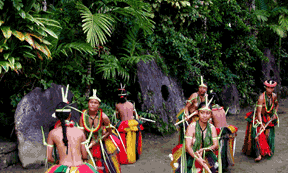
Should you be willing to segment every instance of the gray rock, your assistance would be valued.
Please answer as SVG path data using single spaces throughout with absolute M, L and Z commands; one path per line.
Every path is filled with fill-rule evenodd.
M 229 111 L 227 111 L 231 114 L 239 114 L 240 112 L 239 95 L 239 93 L 237 89 L 235 84 L 230 84 L 232 85 L 225 85 L 221 94 L 220 95 L 222 102 L 224 107 L 228 108 L 229 106 Z
M 282 85 L 281 84 L 280 72 L 277 65 L 276 60 L 271 51 L 269 48 L 265 48 L 264 51 L 264 56 L 265 56 L 270 60 L 267 62 L 262 61 L 261 63 L 262 67 L 262 71 L 263 75 L 261 79 L 262 79 L 263 82 L 271 78 L 275 80 L 278 84 L 278 85 Z
M 15 114 L 15 127 L 18 143 L 19 158 L 24 168 L 37 168 L 44 164 L 44 160 L 46 157 L 46 148 L 43 144 L 41 129 L 42 125 L 47 139 L 50 127 L 56 123 L 57 119 L 53 118 L 52 115 L 53 114 L 57 104 L 62 101 L 61 90 L 61 85 L 52 84 L 51 88 L 46 89 L 48 90 L 43 91 L 38 87 L 33 90 L 22 98 L 22 100 L 18 103 L 17 108 Z M 78 122 L 80 117 L 79 113 L 73 110 L 71 120 Z M 69 90 L 68 96 L 68 100 L 70 104 L 73 96 Z M 64 89 L 66 92 L 66 87 L 62 86 Z M 75 108 L 76 104 L 73 105 Z
M 155 61 L 151 61 L 146 63 L 146 64 L 142 61 L 137 64 L 137 76 L 141 91 L 141 96 L 140 100 L 141 106 L 141 110 L 145 112 L 149 112 L 160 116 L 163 121 L 168 124 L 168 123 L 175 122 L 176 118 L 176 114 L 185 106 L 185 100 L 183 92 L 176 80 L 169 76 L 166 76 L 157 65 Z
M 16 163 L 19 161 L 18 157 L 17 144 L 14 142 L 0 142 L 0 170 Z

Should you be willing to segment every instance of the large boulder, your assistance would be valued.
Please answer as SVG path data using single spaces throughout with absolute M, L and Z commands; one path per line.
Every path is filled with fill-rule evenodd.
M 261 62 L 262 68 L 262 75 L 263 73 L 262 80 L 263 82 L 268 79 L 273 78 L 280 86 L 281 84 L 280 72 L 277 65 L 276 60 L 274 56 L 269 48 L 265 48 L 264 51 L 264 56 L 266 56 L 267 57 L 269 61 L 267 62 L 263 61 Z
M 137 75 L 142 97 L 140 102 L 141 106 L 141 110 L 147 112 L 158 115 L 164 122 L 168 124 L 168 123 L 175 122 L 177 113 L 185 106 L 185 100 L 183 92 L 176 80 L 170 77 L 165 75 L 157 65 L 155 61 L 152 61 L 145 63 L 142 61 L 137 64 Z M 168 128 L 168 126 L 165 127 Z
M 222 102 L 224 107 L 227 108 L 229 107 L 229 109 L 228 113 L 233 114 L 239 114 L 240 112 L 239 95 L 239 93 L 237 89 L 235 84 L 230 84 L 232 85 L 225 85 L 221 94 L 220 95 Z
M 53 118 L 52 116 L 58 103 L 62 101 L 61 87 L 64 87 L 66 93 L 66 87 L 61 85 L 52 84 L 51 88 L 44 91 L 40 88 L 36 88 L 22 98 L 22 100 L 18 103 L 17 108 L 15 114 L 15 126 L 18 143 L 19 158 L 24 168 L 37 168 L 44 164 L 44 160 L 46 157 L 46 148 L 43 144 L 41 129 L 42 125 L 44 130 L 46 139 L 47 139 L 50 127 L 56 123 L 57 119 Z M 72 110 L 72 120 L 78 122 L 80 117 L 78 112 Z M 68 100 L 70 104 L 73 96 L 69 90 L 68 96 Z M 72 106 L 76 107 L 76 104 L 72 105 Z

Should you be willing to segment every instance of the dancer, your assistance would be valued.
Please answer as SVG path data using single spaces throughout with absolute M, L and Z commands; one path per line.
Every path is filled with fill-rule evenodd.
M 198 112 L 197 109 L 200 103 L 205 101 L 206 95 L 207 97 L 206 91 L 207 93 L 207 84 L 203 82 L 203 78 L 201 75 L 201 82 L 199 86 L 198 92 L 193 93 L 189 98 L 186 103 L 186 105 L 177 115 L 177 122 L 181 121 L 185 116 L 185 119 L 189 122 L 185 123 L 186 125 L 186 126 L 191 123 L 196 121 L 199 120 Z M 179 139 L 179 144 L 182 144 L 184 140 L 183 126 L 182 122 L 180 125 L 179 123 L 179 134 L 180 132 Z M 194 114 L 192 117 L 188 118 L 188 115 L 192 115 L 190 114 Z M 186 128 L 188 127 L 184 127 Z
M 120 150 L 120 163 L 123 164 L 130 164 L 134 163 L 139 159 L 142 152 L 142 135 L 141 131 L 144 129 L 141 122 L 139 120 L 135 119 L 133 115 L 137 116 L 133 105 L 131 102 L 127 101 L 127 92 L 124 87 L 121 86 L 121 89 L 118 89 L 118 95 L 119 97 L 118 102 L 116 105 L 116 118 L 122 120 L 117 123 L 116 127 L 120 133 L 120 135 L 125 147 L 125 150 Z
M 214 126 L 208 122 L 212 115 L 211 106 L 207 103 L 201 102 L 198 108 L 199 120 L 190 124 L 188 127 L 183 144 L 178 144 L 172 151 L 171 160 L 172 160 L 170 165 L 172 166 L 173 172 L 178 173 L 196 172 L 199 173 L 204 169 L 209 172 L 216 172 L 219 166 L 216 155 L 212 152 L 218 148 L 217 134 Z M 185 146 L 183 149 L 183 145 Z
M 93 158 L 96 162 L 96 165 L 98 169 L 99 173 L 120 173 L 121 169 L 117 155 L 118 145 L 120 142 L 118 138 L 112 132 L 112 126 L 108 117 L 103 111 L 99 108 L 101 101 L 96 94 L 97 90 L 93 90 L 93 96 L 89 97 L 88 110 L 83 110 L 80 120 L 79 125 L 84 128 L 83 130 L 86 134 L 87 137 L 92 130 L 92 134 L 93 133 L 90 147 L 92 152 Z
M 259 96 L 257 104 L 254 111 L 247 113 L 245 119 L 248 121 L 245 136 L 244 143 L 242 151 L 245 155 L 255 157 L 255 161 L 260 161 L 263 157 L 267 155 L 269 160 L 273 156 L 275 148 L 274 140 L 275 136 L 275 126 L 278 124 L 279 127 L 279 119 L 277 113 L 279 105 L 278 102 L 277 97 L 275 93 L 273 93 L 274 89 L 277 84 L 278 83 L 272 80 L 269 80 L 264 82 L 265 87 L 266 91 Z
M 73 123 L 70 122 L 71 114 L 71 109 L 67 109 L 67 103 L 61 102 L 56 106 L 56 117 L 60 120 L 61 124 L 56 128 L 49 132 L 47 143 L 47 154 L 48 162 L 56 162 L 52 156 L 53 146 L 56 145 L 59 155 L 60 159 L 59 160 L 59 164 L 52 167 L 45 172 L 47 173 L 62 172 L 69 173 L 98 173 L 94 167 L 88 163 L 83 162 L 87 162 L 87 153 L 83 144 L 80 144 L 86 140 L 86 138 L 82 130 L 78 129 L 79 128 L 74 127 Z

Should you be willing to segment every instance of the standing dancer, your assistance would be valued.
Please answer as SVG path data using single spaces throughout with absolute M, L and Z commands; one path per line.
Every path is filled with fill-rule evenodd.
M 56 110 L 56 117 L 61 121 L 60 125 L 56 128 L 49 132 L 47 143 L 47 154 L 48 162 L 56 163 L 53 157 L 52 158 L 52 153 L 54 144 L 56 145 L 59 155 L 60 159 L 59 160 L 59 164 L 52 167 L 45 172 L 47 173 L 61 172 L 70 173 L 98 173 L 94 167 L 88 163 L 84 163 L 83 161 L 87 162 L 87 153 L 83 144 L 80 143 L 87 141 L 83 131 L 74 126 L 74 124 L 70 122 L 71 114 L 71 109 L 67 109 L 67 103 L 62 102 L 57 105 Z
M 279 119 L 277 113 L 279 107 L 277 97 L 275 93 L 273 93 L 274 89 L 277 84 L 278 83 L 272 80 L 269 80 L 264 82 L 265 87 L 266 91 L 259 96 L 257 104 L 254 111 L 247 113 L 245 119 L 248 121 L 246 131 L 243 148 L 242 151 L 245 155 L 255 157 L 255 161 L 260 161 L 264 156 L 268 155 L 269 160 L 273 156 L 275 147 L 274 141 L 275 135 L 275 125 L 279 124 Z
M 121 89 L 118 89 L 118 95 L 119 97 L 118 102 L 116 105 L 116 118 L 122 120 L 117 123 L 116 127 L 118 130 L 125 147 L 125 150 L 120 150 L 120 163 L 123 164 L 128 164 L 135 163 L 139 158 L 142 152 L 142 135 L 141 131 L 144 129 L 141 122 L 139 120 L 135 119 L 133 115 L 137 116 L 133 105 L 131 102 L 127 101 L 127 92 L 124 87 L 123 88 L 121 84 Z
M 198 112 L 197 110 L 200 103 L 205 101 L 206 95 L 207 97 L 206 91 L 207 93 L 207 84 L 203 82 L 203 78 L 201 75 L 201 82 L 199 86 L 198 92 L 193 93 L 186 102 L 186 106 L 177 114 L 177 122 L 183 120 L 183 114 L 185 118 L 188 122 L 188 124 L 189 124 L 198 120 L 199 120 Z M 184 140 L 183 126 L 182 122 L 180 125 L 179 123 L 179 134 L 180 132 L 179 139 L 179 144 L 182 144 Z M 188 119 L 187 116 L 193 113 L 195 115 Z M 185 124 L 187 125 L 186 122 Z M 185 128 L 187 128 L 186 126 Z
M 93 133 L 90 148 L 92 147 L 91 151 L 94 159 L 96 161 L 96 165 L 98 169 L 99 173 L 120 173 L 121 170 L 117 155 L 117 147 L 116 143 L 120 143 L 118 138 L 112 134 L 112 126 L 108 117 L 103 111 L 99 108 L 101 101 L 96 95 L 97 90 L 93 90 L 93 96 L 89 97 L 88 110 L 83 110 L 80 120 L 79 125 L 84 128 L 83 130 L 85 131 L 87 136 L 92 131 Z

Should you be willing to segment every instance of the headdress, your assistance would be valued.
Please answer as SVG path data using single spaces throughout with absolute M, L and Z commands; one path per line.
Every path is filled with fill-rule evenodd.
M 209 108 L 209 104 L 210 105 L 212 101 L 214 96 L 211 98 L 209 102 L 208 101 L 208 97 L 206 94 L 205 104 L 206 102 L 205 107 L 197 109 L 200 110 L 204 110 L 213 111 Z
M 277 82 L 270 80 L 269 84 L 267 80 L 264 82 L 264 84 L 265 86 L 270 87 L 275 87 L 277 84 Z
M 66 89 L 66 93 L 64 95 L 64 89 L 62 86 L 61 89 L 62 101 L 68 104 L 69 104 L 68 97 L 69 84 L 68 84 Z M 63 109 L 56 109 L 55 111 L 52 115 L 53 118 L 56 118 L 55 112 L 71 112 L 71 109 L 65 109 L 65 107 L 61 108 Z
M 123 92 L 127 90 L 125 90 L 125 86 L 126 85 L 122 86 L 122 83 L 120 83 L 121 88 L 117 90 L 120 90 L 121 92 L 121 93 L 117 95 L 121 97 L 119 98 L 122 98 L 127 95 L 127 92 Z
M 206 87 L 207 89 L 207 85 L 203 83 L 203 76 L 201 76 L 201 85 L 200 83 L 199 87 Z
M 89 97 L 89 101 L 91 99 L 95 99 L 99 101 L 100 102 L 101 102 L 100 98 L 98 98 L 96 94 L 97 92 L 97 90 L 95 89 L 93 89 L 93 96 Z

